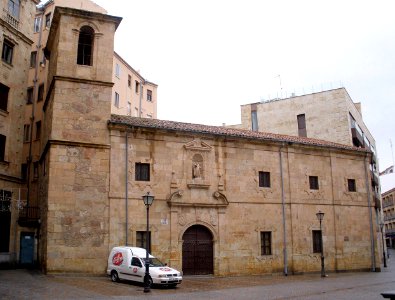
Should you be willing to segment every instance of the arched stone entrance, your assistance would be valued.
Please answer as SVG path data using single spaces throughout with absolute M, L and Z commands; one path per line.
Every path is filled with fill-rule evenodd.
M 209 229 L 202 225 L 193 225 L 187 229 L 183 235 L 182 257 L 183 275 L 202 275 L 213 274 L 213 236 Z

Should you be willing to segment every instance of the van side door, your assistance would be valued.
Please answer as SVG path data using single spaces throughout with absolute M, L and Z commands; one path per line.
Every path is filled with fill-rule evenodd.
M 130 272 L 131 280 L 137 281 L 139 282 L 143 282 L 144 280 L 145 269 L 142 264 L 141 260 L 137 257 L 132 257 L 131 264 Z

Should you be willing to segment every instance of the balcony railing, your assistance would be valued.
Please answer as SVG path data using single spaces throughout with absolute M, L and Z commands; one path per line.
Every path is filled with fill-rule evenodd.
M 19 26 L 19 20 L 11 14 L 10 14 L 8 10 L 4 9 L 3 10 L 3 17 L 2 15 L 3 20 L 9 24 L 13 27 L 18 30 Z
M 384 220 L 387 221 L 395 220 L 395 214 L 392 215 L 384 216 Z
M 387 237 L 391 236 L 395 236 L 395 228 L 391 228 L 393 229 L 386 229 L 386 235 Z
M 18 223 L 20 226 L 31 227 L 36 227 L 39 225 L 40 215 L 40 208 L 38 207 L 27 206 L 22 208 L 22 210 L 20 210 L 19 215 Z

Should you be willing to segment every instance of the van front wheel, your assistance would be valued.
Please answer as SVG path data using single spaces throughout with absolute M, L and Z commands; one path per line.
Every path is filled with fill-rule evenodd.
M 112 282 L 119 282 L 119 277 L 116 271 L 112 271 L 111 274 L 111 278 Z

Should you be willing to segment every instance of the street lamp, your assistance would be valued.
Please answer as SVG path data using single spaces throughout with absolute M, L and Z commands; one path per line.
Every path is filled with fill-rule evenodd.
M 380 226 L 382 237 L 383 259 L 384 267 L 387 267 L 387 264 L 385 252 L 384 235 L 384 231 L 383 233 L 384 225 L 385 225 L 383 221 L 381 220 L 379 224 Z
M 322 225 L 322 221 L 324 217 L 324 213 L 320 211 L 317 213 L 316 214 L 318 221 L 319 219 L 320 224 L 321 242 L 321 250 L 320 248 L 321 256 L 321 277 L 326 277 L 325 272 L 324 258 L 323 249 L 323 242 Z
M 147 221 L 146 226 L 147 224 L 146 231 L 146 255 L 145 266 L 144 287 L 144 293 L 146 293 L 150 292 L 150 283 L 149 262 L 149 251 L 148 253 L 149 247 L 149 208 L 152 204 L 154 200 L 154 196 L 150 195 L 150 192 L 147 192 L 147 194 L 142 196 L 145 205 L 147 210 L 146 217 L 147 215 Z

